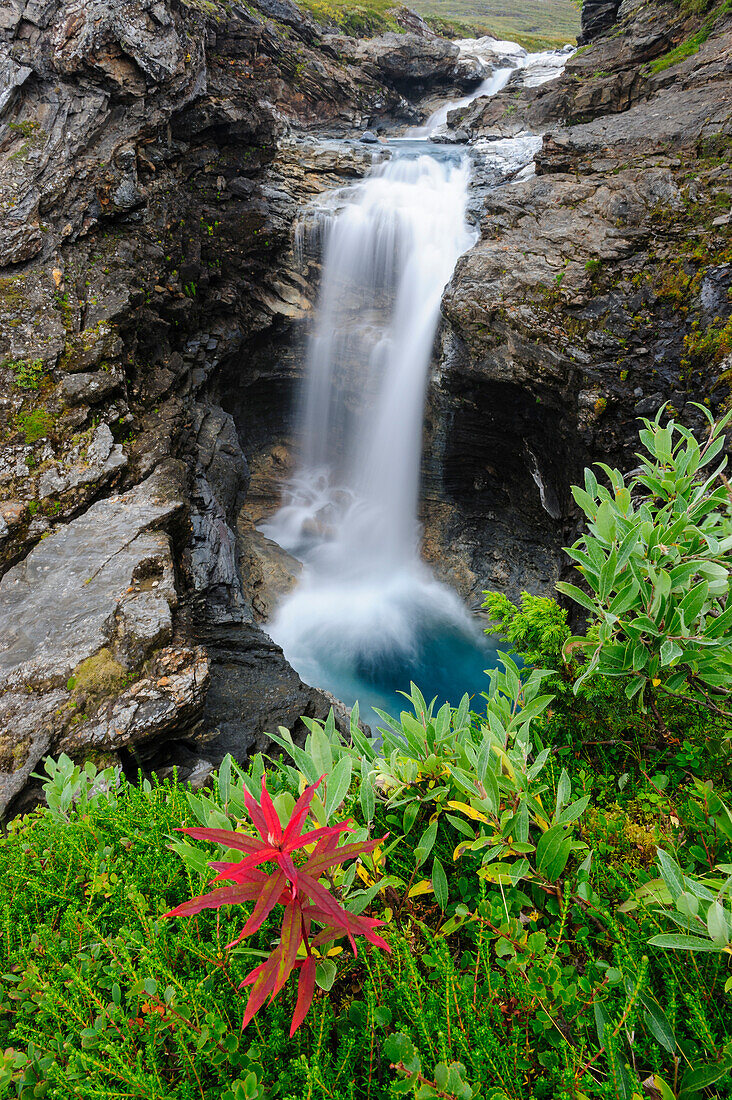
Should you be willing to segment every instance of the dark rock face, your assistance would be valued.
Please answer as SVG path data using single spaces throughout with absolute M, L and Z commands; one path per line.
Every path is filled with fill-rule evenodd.
M 452 43 L 432 35 L 408 32 L 403 34 L 389 33 L 373 39 L 359 40 L 341 36 L 329 36 L 326 40 L 328 44 L 338 55 L 362 66 L 366 72 L 378 79 L 386 80 L 390 85 L 407 92 L 415 88 L 423 93 L 436 85 L 450 83 L 454 84 L 457 71 L 458 47 Z
M 363 172 L 368 151 L 310 144 L 293 135 L 317 124 L 362 131 L 381 116 L 413 113 L 408 100 L 427 80 L 450 79 L 455 49 L 415 23 L 406 37 L 357 60 L 339 60 L 323 28 L 287 0 L 265 0 L 246 7 L 178 0 L 47 0 L 13 0 L 0 14 L 0 569 L 0 631 L 5 662 L 0 724 L 0 815 L 18 802 L 29 774 L 46 751 L 110 751 L 123 761 L 153 759 L 171 739 L 223 732 L 242 749 L 270 724 L 328 712 L 325 698 L 304 685 L 252 620 L 252 597 L 242 591 L 235 520 L 248 483 L 248 468 L 233 421 L 208 395 L 221 364 L 237 362 L 247 376 L 249 346 L 265 342 L 307 306 L 289 256 L 294 214 L 307 195 Z M 156 511 L 157 484 L 176 458 L 172 504 Z M 241 686 L 235 691 L 223 685 L 234 674 Z
M 577 44 L 581 46 L 589 43 L 606 31 L 615 23 L 620 5 L 620 0 L 583 0 L 581 15 L 581 34 Z
M 732 194 L 729 151 L 732 146 L 732 18 L 726 14 L 695 57 L 654 73 L 647 64 L 689 31 L 674 6 L 622 4 L 618 26 L 571 61 L 559 82 L 477 102 L 466 112 L 456 112 L 452 122 L 483 138 L 552 125 L 536 158 L 536 177 L 489 192 L 482 205 L 481 240 L 458 264 L 443 301 L 445 321 L 440 358 L 430 396 L 430 430 L 424 513 L 429 556 L 438 570 L 475 602 L 486 583 L 515 594 L 523 587 L 539 592 L 566 567 L 559 548 L 572 538 L 577 516 L 567 489 L 588 462 L 600 460 L 630 468 L 637 441 L 638 417 L 653 417 L 666 402 L 689 427 L 704 425 L 695 401 L 717 410 L 730 398 L 721 334 L 732 310 L 732 241 L 727 216 Z

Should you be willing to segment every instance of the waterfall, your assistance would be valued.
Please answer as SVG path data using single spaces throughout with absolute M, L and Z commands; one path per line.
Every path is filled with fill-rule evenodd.
M 446 125 L 449 112 L 470 105 L 476 98 L 493 96 L 503 89 L 518 66 L 518 63 L 510 67 L 497 68 L 491 75 L 469 94 L 460 99 L 447 101 L 433 113 L 422 126 L 410 128 L 409 136 L 417 138 L 430 136 L 441 127 Z
M 459 256 L 475 242 L 476 234 L 466 221 L 469 174 L 468 161 L 422 155 L 415 158 L 399 156 L 375 167 L 365 179 L 334 195 L 316 220 L 316 237 L 322 241 L 322 277 L 309 344 L 300 418 L 301 465 L 285 492 L 281 509 L 261 530 L 306 563 L 301 584 L 284 602 L 268 629 L 302 677 L 347 697 L 358 693 L 358 680 L 373 678 L 395 661 L 419 663 L 439 632 L 470 634 L 470 619 L 456 595 L 435 580 L 420 559 L 417 513 L 425 393 L 443 291 Z M 408 687 L 409 674 L 395 685 Z

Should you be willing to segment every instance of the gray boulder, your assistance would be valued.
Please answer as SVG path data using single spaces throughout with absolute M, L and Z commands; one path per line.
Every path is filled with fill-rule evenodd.
M 168 530 L 183 512 L 183 464 L 170 461 L 133 489 L 95 503 L 83 515 L 40 542 L 24 561 L 9 570 L 0 582 L 0 817 L 46 753 L 60 750 L 88 751 L 90 747 L 115 748 L 192 724 L 203 703 L 208 676 L 208 660 L 200 647 L 157 648 L 170 642 L 172 630 L 171 608 L 177 602 Z

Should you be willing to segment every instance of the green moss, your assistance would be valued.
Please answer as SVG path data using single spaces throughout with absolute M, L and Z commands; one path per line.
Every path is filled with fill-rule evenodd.
M 26 413 L 19 414 L 16 419 L 17 427 L 24 433 L 27 444 L 31 444 L 52 434 L 54 426 L 54 419 L 49 411 L 44 406 Z
M 714 365 L 719 363 L 732 352 L 732 315 L 724 322 L 718 317 L 703 331 L 698 321 L 693 323 L 691 332 L 684 337 L 684 344 L 686 354 L 682 361 L 682 368 L 687 370 L 694 367 Z M 732 375 L 732 370 L 724 374 L 724 380 L 728 380 Z
M 732 10 L 732 0 L 725 0 L 708 17 L 697 32 L 650 64 L 648 69 L 655 74 L 683 61 L 697 53 L 701 47 L 709 38 L 716 23 L 721 16 Z
M 392 0 L 365 0 L 361 3 L 355 4 L 347 0 L 299 0 L 299 6 L 313 16 L 318 22 L 335 25 L 352 35 L 373 35 L 391 31 L 402 33 L 403 29 L 395 20 L 393 14 L 395 5 Z
M 73 324 L 74 312 L 69 297 L 68 292 L 57 291 L 53 296 L 54 306 L 61 316 L 64 327 L 68 333 L 73 331 Z
M 25 138 L 38 138 L 45 135 L 45 131 L 42 128 L 39 123 L 33 120 L 25 120 L 21 123 L 9 123 L 9 130 L 14 134 L 19 135 Z
M 0 298 L 4 304 L 9 308 L 14 309 L 20 308 L 24 301 L 24 297 L 21 289 L 22 283 L 19 277 L 13 277 L 0 279 Z
M 82 662 L 77 666 L 68 682 L 67 686 L 77 698 L 82 695 L 98 699 L 114 695 L 129 683 L 129 675 L 123 666 L 113 658 L 109 649 L 104 647 L 96 654 Z

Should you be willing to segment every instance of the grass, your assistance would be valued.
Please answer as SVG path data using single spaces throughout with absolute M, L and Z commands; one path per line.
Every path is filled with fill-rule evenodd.
M 650 64 L 650 72 L 659 73 L 695 55 L 710 36 L 718 19 L 732 9 L 732 0 L 726 0 L 713 10 L 697 32 Z
M 519 42 L 528 49 L 537 50 L 558 47 L 575 40 L 580 26 L 579 6 L 570 0 L 489 0 L 419 0 L 411 6 L 440 33 L 452 38 L 480 36 L 486 34 Z M 395 9 L 394 0 L 365 0 L 361 4 L 349 0 L 298 0 L 299 6 L 320 22 L 334 24 L 349 34 L 366 35 L 402 30 L 392 15 Z
M 469 37 L 490 34 L 502 39 L 516 41 L 530 50 L 560 47 L 568 42 L 574 43 L 580 29 L 580 7 L 571 0 L 461 0 L 416 0 L 411 6 L 432 23 L 437 23 L 437 29 L 454 30 L 456 35 Z
M 354 3 L 350 0 L 298 0 L 299 7 L 310 14 L 321 23 L 333 23 L 347 33 L 355 35 L 369 35 L 402 30 L 393 16 L 395 6 L 392 0 L 368 0 L 364 3 Z

